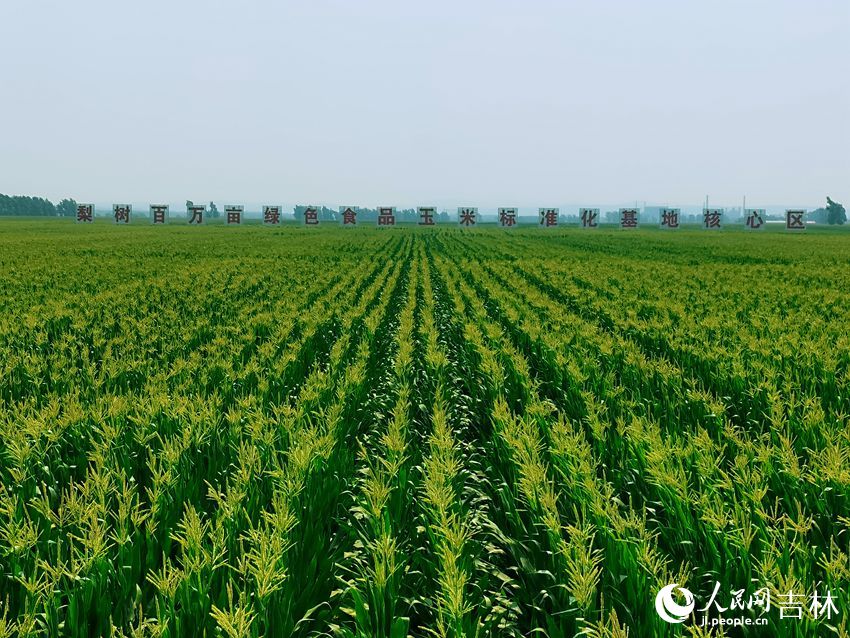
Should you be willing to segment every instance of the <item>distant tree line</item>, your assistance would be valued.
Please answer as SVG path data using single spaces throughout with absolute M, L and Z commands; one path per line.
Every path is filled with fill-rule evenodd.
M 64 199 L 55 205 L 45 198 L 24 196 L 12 196 L 0 194 L 0 216 L 62 216 L 73 217 L 76 213 L 77 203 L 72 199 Z
M 827 197 L 827 206 L 811 211 L 808 216 L 810 220 L 812 220 L 820 224 L 839 225 L 846 223 L 846 211 L 843 205 L 834 201 L 829 197 Z

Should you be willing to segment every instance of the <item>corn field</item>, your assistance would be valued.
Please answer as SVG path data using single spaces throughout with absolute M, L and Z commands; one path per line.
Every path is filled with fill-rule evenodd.
M 0 636 L 278 636 L 364 638 L 442 637 L 847 636 L 850 568 L 850 242 L 841 232 L 807 231 L 805 235 L 599 230 L 341 229 L 111 226 L 19 221 L 0 224 Z M 664 622 L 654 608 L 658 589 L 675 582 L 706 601 L 717 581 L 727 604 L 729 590 L 768 588 L 773 596 L 831 590 L 839 608 L 830 619 L 816 618 L 806 606 L 800 618 L 782 619 L 773 608 L 760 628 L 712 628 Z

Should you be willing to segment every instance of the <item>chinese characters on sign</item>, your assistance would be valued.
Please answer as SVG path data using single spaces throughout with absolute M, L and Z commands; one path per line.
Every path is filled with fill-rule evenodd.
M 76 222 L 89 223 L 93 223 L 93 212 L 94 208 L 92 204 L 78 204 L 76 211 Z
M 265 205 L 262 207 L 263 223 L 265 225 L 279 225 L 281 220 L 281 206 Z
M 436 213 L 436 209 L 433 207 L 418 207 L 417 211 L 419 216 L 419 220 L 418 225 L 423 226 L 430 226 L 435 225 L 435 221 L 434 217 Z
M 113 212 L 114 222 L 117 224 L 130 224 L 131 208 L 132 208 L 130 204 L 113 204 Z
M 478 210 L 476 207 L 460 207 L 457 209 L 458 219 L 458 225 L 465 227 L 475 226 L 477 222 Z
M 638 219 L 639 211 L 635 208 L 621 208 L 619 211 L 620 220 L 619 224 L 621 229 L 633 229 L 638 227 Z
M 766 213 L 764 209 L 745 209 L 745 220 L 744 225 L 747 230 L 762 230 L 765 226 Z
M 340 222 L 343 227 L 355 227 L 357 223 L 357 207 L 351 206 L 339 206 Z
M 168 204 L 151 204 L 150 207 L 151 224 L 164 224 L 168 222 Z
M 723 209 L 705 208 L 703 211 L 703 229 L 720 229 L 722 216 L 724 212 Z
M 226 225 L 241 225 L 243 215 L 244 207 L 240 205 L 226 205 L 225 207 Z
M 598 208 L 580 208 L 580 218 L 581 228 L 598 228 L 599 210 Z
M 540 225 L 546 228 L 556 227 L 558 225 L 559 209 L 557 208 L 539 208 L 539 225 Z
M 396 222 L 395 207 L 378 207 L 377 224 L 378 227 L 386 227 L 395 226 Z
M 764 208 L 743 208 L 743 218 L 733 219 L 734 225 L 749 230 L 763 230 L 768 224 L 766 212 Z M 683 227 L 681 208 L 659 208 L 659 227 L 663 229 L 677 229 Z M 326 210 L 317 206 L 296 206 L 294 211 L 297 219 L 300 215 L 305 226 L 318 226 Z M 603 227 L 599 208 L 578 208 L 578 226 L 583 229 Z M 709 230 L 723 229 L 724 208 L 702 208 L 702 228 Z M 786 209 L 785 214 L 785 229 L 794 232 L 804 231 L 807 225 L 805 209 Z M 467 228 L 481 225 L 482 221 L 477 207 L 458 207 L 457 212 L 458 226 Z M 641 211 L 637 207 L 619 209 L 619 228 L 632 229 L 639 227 Z M 558 208 L 542 208 L 538 209 L 538 227 L 553 228 L 561 225 Z M 518 209 L 514 207 L 499 207 L 497 221 L 501 228 L 513 228 L 519 225 Z M 187 223 L 191 225 L 202 225 L 205 221 L 206 206 L 186 201 Z M 263 205 L 262 210 L 262 221 L 264 225 L 278 225 L 282 223 L 283 207 L 278 205 Z M 434 226 L 438 224 L 437 208 L 433 206 L 421 206 L 416 209 L 419 226 Z M 229 225 L 242 225 L 244 221 L 244 206 L 228 205 L 224 207 L 224 224 Z M 396 207 L 377 207 L 377 227 L 397 226 Z M 132 204 L 112 204 L 112 213 L 115 224 L 130 224 L 132 220 Z M 359 210 L 356 206 L 339 206 L 339 224 L 345 227 L 356 227 Z M 168 204 L 150 204 L 150 219 L 152 224 L 168 224 L 169 208 Z M 93 223 L 95 209 L 93 204 L 77 204 L 75 218 L 77 222 Z M 218 217 L 215 210 L 211 209 L 213 217 Z
M 676 208 L 663 208 L 660 212 L 660 227 L 664 229 L 675 229 L 679 228 L 680 209 Z
M 203 224 L 206 205 L 196 205 L 192 204 L 187 206 L 187 215 L 189 215 L 188 224 L 193 225 L 199 225 Z
M 514 228 L 517 223 L 517 209 L 513 207 L 498 208 L 498 222 L 501 227 L 506 228 Z
M 786 210 L 785 215 L 786 222 L 785 225 L 786 230 L 798 231 L 805 230 L 805 223 L 804 218 L 806 211 L 804 210 Z
M 305 226 L 314 226 L 319 225 L 318 207 L 314 206 L 306 206 L 303 212 L 303 220 Z

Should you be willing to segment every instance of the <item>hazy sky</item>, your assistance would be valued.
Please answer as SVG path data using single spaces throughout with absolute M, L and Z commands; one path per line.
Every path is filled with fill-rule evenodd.
M 846 0 L 624 1 L 372 1 L 236 2 L 200 1 L 90 2 L 1 0 L 0 15 L 0 192 L 99 201 L 306 202 L 365 205 L 512 205 L 613 204 L 629 201 L 699 203 L 708 192 L 716 205 L 737 205 L 745 193 L 750 204 L 822 205 L 826 194 L 850 204 L 850 3 Z

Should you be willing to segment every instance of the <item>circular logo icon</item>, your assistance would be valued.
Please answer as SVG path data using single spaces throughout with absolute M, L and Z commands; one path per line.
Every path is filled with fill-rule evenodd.
M 656 596 L 655 603 L 656 610 L 661 619 L 666 622 L 675 624 L 684 622 L 693 610 L 695 605 L 693 595 L 687 588 L 679 587 L 678 583 L 673 583 L 662 588 Z M 673 597 L 674 588 L 678 590 L 685 600 L 685 604 L 681 605 L 676 602 Z

